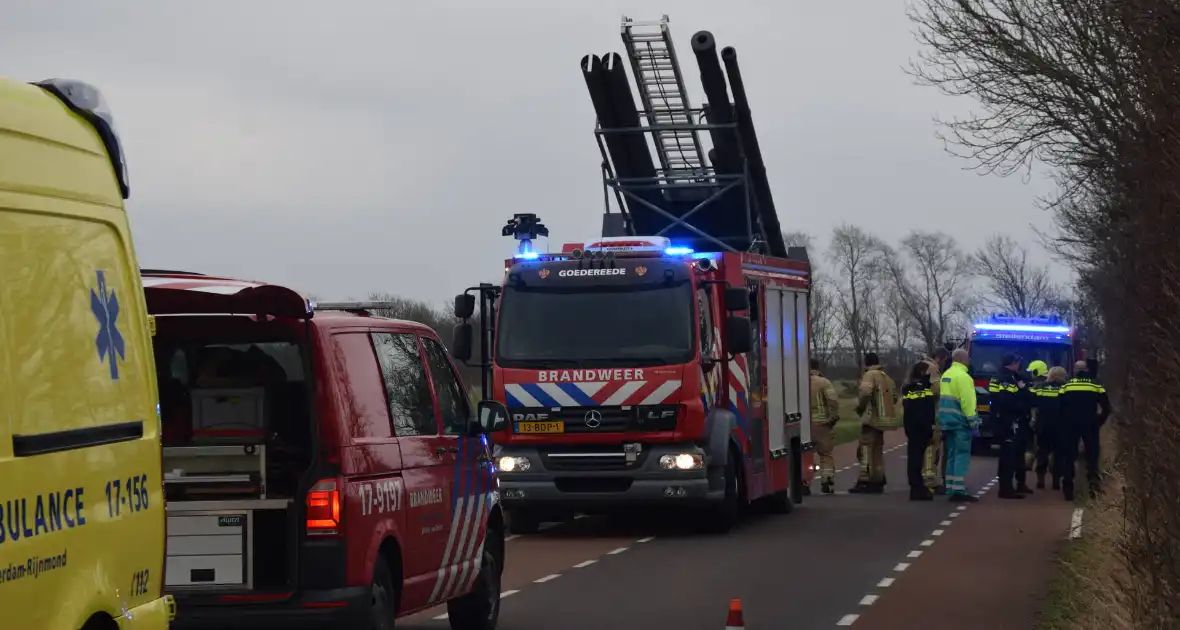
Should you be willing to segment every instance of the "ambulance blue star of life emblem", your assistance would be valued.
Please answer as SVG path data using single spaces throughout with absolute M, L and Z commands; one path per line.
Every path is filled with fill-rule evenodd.
M 118 318 L 120 310 L 119 302 L 114 290 L 107 291 L 104 271 L 97 270 L 97 289 L 90 289 L 91 310 L 98 322 L 99 328 L 95 341 L 96 347 L 100 361 L 109 362 L 110 377 L 113 381 L 119 379 L 118 368 L 118 359 L 125 359 L 126 348 L 124 338 L 118 328 Z

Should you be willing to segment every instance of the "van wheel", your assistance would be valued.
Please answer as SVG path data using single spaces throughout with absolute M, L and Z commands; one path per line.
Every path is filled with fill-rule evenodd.
M 724 472 L 725 488 L 725 494 L 721 503 L 711 508 L 711 512 L 707 516 L 707 530 L 714 533 L 725 533 L 732 529 L 736 524 L 740 516 L 742 494 L 740 485 L 741 481 L 737 457 L 731 452 L 728 457 Z
M 534 534 L 538 532 L 541 524 L 541 521 L 535 513 L 524 509 L 516 508 L 507 511 L 507 523 L 509 531 L 513 534 L 520 535 Z
M 371 588 L 372 598 L 372 604 L 370 614 L 369 630 L 393 630 L 398 607 L 397 594 L 394 588 L 392 576 L 387 565 L 383 559 L 378 559 L 374 568 L 374 575 Z
M 482 554 L 482 563 L 472 591 L 462 597 L 448 602 L 448 617 L 452 630 L 496 630 L 500 609 L 502 570 L 503 570 L 501 541 L 489 538 Z

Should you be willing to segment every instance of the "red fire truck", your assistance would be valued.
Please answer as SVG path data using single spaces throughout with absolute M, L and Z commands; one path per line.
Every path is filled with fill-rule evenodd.
M 558 254 L 533 251 L 532 242 L 549 231 L 531 214 L 516 214 L 501 233 L 520 241 L 516 256 L 506 264 L 503 284 L 474 287 L 456 298 L 456 314 L 465 320 L 474 314 L 477 293 L 480 298 L 480 345 L 485 395 L 507 405 L 509 425 L 493 436 L 504 507 L 513 531 L 530 532 L 542 522 L 580 513 L 650 506 L 696 506 L 709 515 L 701 521 L 717 531 L 729 530 L 747 502 L 765 498 L 781 512 L 801 501 L 811 458 L 809 375 L 809 265 L 805 248 L 786 248 L 733 47 L 718 50 L 712 33 L 697 31 L 691 43 L 709 105 L 692 109 L 666 19 L 646 24 L 624 18 L 622 38 L 641 104 L 635 104 L 622 55 L 586 56 L 580 64 L 596 114 L 606 207 L 601 237 L 567 245 Z M 473 325 L 465 321 L 457 327 L 452 352 L 465 362 L 472 356 Z
M 742 253 L 697 253 L 673 245 L 663 237 L 620 237 L 567 245 L 566 252 L 512 260 L 499 299 L 493 357 L 493 397 L 508 406 L 510 425 L 494 437 L 503 503 L 514 531 L 530 532 L 542 521 L 563 519 L 574 513 L 643 505 L 694 505 L 710 508 L 714 528 L 728 529 L 746 503 L 764 497 L 783 512 L 802 497 L 801 483 L 810 469 L 808 338 L 808 262 Z M 456 352 L 465 354 L 471 345 L 459 342 Z

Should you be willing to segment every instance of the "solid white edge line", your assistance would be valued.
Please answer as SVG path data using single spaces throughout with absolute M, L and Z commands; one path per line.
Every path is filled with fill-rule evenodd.
M 842 617 L 836 624 L 838 626 L 851 626 L 859 618 L 859 614 L 847 614 Z
M 1074 508 L 1071 519 L 1071 524 L 1069 534 L 1069 539 L 1076 539 L 1081 537 L 1083 517 L 1083 508 Z

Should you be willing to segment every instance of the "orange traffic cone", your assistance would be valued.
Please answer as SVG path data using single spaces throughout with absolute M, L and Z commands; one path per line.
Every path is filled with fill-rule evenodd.
M 730 602 L 728 615 L 726 623 L 725 630 L 744 630 L 745 628 L 743 616 L 741 599 L 732 599 Z

